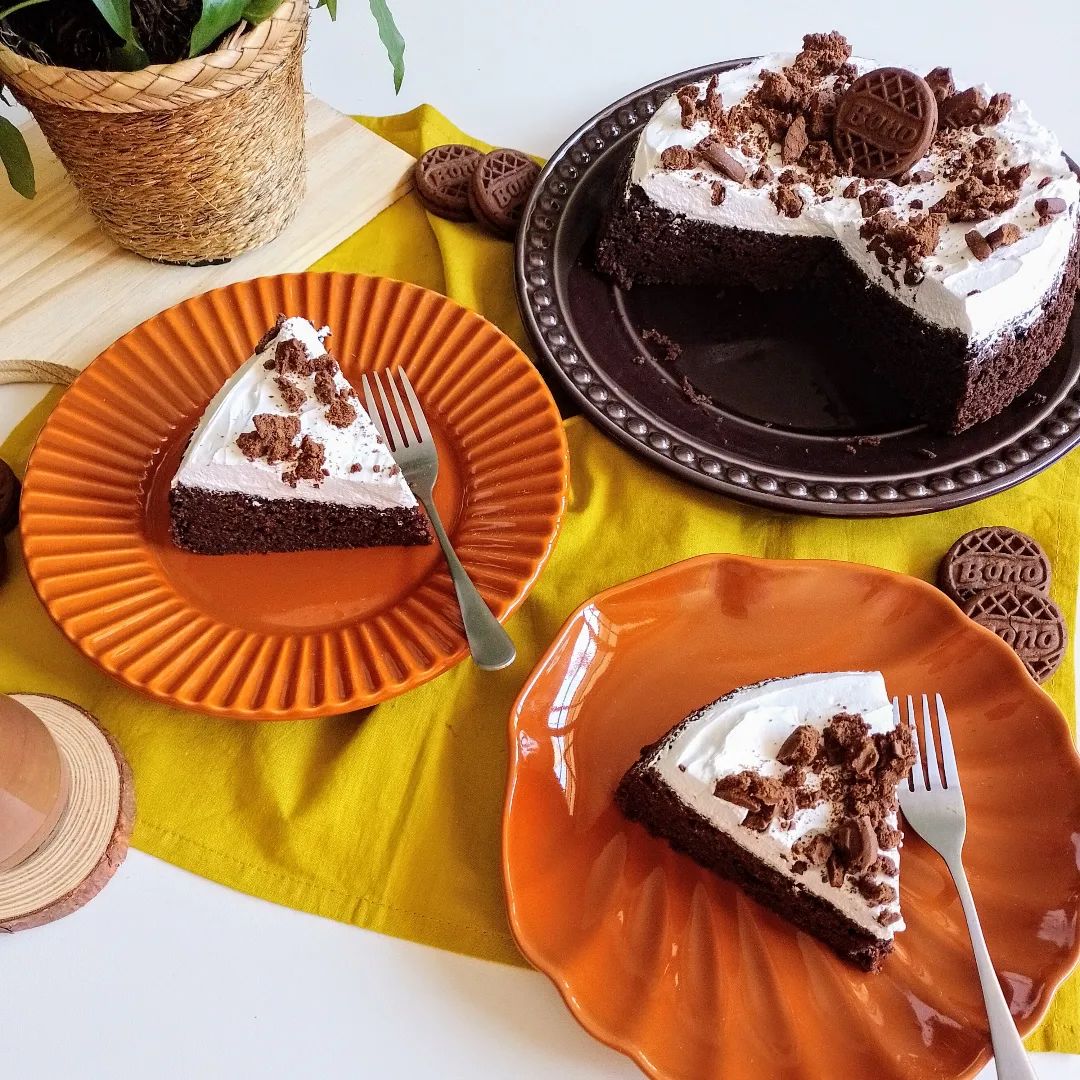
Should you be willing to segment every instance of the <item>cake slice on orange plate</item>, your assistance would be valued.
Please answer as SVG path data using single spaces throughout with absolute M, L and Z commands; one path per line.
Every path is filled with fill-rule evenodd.
M 259 553 L 431 543 L 428 523 L 385 443 L 324 343 L 330 329 L 317 330 L 307 319 L 281 316 L 257 345 L 254 352 L 211 400 L 193 433 L 170 489 L 171 535 L 178 547 L 200 554 Z
M 741 688 L 689 715 L 643 753 L 622 779 L 615 798 L 623 812 L 708 869 L 734 881 L 750 895 L 866 971 L 878 970 L 904 926 L 899 899 L 900 832 L 897 813 L 897 786 L 915 761 L 909 731 L 897 724 L 880 672 L 798 674 Z

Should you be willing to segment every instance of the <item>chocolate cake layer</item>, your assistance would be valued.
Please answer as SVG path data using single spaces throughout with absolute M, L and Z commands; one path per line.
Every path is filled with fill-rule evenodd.
M 932 325 L 889 296 L 888 290 L 868 281 L 834 240 L 824 237 L 782 236 L 746 231 L 683 217 L 655 204 L 635 185 L 608 212 L 597 247 L 596 265 L 624 288 L 651 283 L 683 285 L 750 286 L 760 291 L 791 291 L 793 317 L 826 320 L 837 350 L 851 350 L 866 357 L 867 389 L 895 393 L 905 402 L 912 417 L 944 432 L 957 433 L 1000 412 L 1033 384 L 1063 343 L 1073 309 L 1080 271 L 1080 231 L 1075 239 L 1062 278 L 1043 300 L 1041 313 L 1030 323 L 973 347 L 962 333 Z
M 625 775 L 616 792 L 616 803 L 627 817 L 642 824 L 653 834 L 665 840 L 676 850 L 688 855 L 705 868 L 735 883 L 754 899 L 797 927 L 816 937 L 841 956 L 868 972 L 878 971 L 893 947 L 892 942 L 867 933 L 823 900 L 809 892 L 797 882 L 759 861 L 727 835 L 719 832 L 703 817 L 680 800 L 655 772 L 639 762 Z
M 431 532 L 420 507 L 379 509 L 371 507 L 352 508 L 300 499 L 256 499 L 237 493 L 214 492 L 179 485 L 170 492 L 171 536 L 176 546 L 201 555 L 284 552 L 388 546 L 413 546 L 431 543 Z

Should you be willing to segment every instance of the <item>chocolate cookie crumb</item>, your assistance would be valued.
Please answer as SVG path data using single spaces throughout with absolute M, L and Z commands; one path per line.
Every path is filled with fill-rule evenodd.
M 783 163 L 787 165 L 796 164 L 809 144 L 806 121 L 803 115 L 799 114 L 788 128 L 783 140 L 781 158 Z
M 1021 230 L 1015 224 L 1005 223 L 995 229 L 986 236 L 986 241 L 992 250 L 1005 246 L 1009 246 L 1017 242 L 1021 236 Z
M 325 446 L 308 435 L 304 435 L 292 469 L 282 474 L 282 479 L 292 487 L 296 487 L 299 480 L 322 481 L 325 456 Z
M 280 375 L 275 382 L 283 401 L 288 409 L 294 412 L 298 410 L 306 400 L 306 395 L 302 389 L 290 380 Z
M 295 416 L 282 416 L 274 414 L 256 414 L 253 418 L 255 431 L 242 433 L 236 437 L 236 445 L 249 460 L 264 459 L 270 464 L 294 460 L 298 452 L 296 447 L 292 445 L 300 430 L 300 419 Z
M 723 204 L 726 198 L 726 186 L 722 180 L 717 180 L 712 182 L 711 187 L 711 201 L 712 205 L 717 206 Z
M 805 203 L 803 197 L 791 186 L 787 184 L 782 184 L 777 186 L 770 196 L 780 215 L 790 218 L 798 218 L 803 211 Z
M 663 350 L 663 354 L 659 359 L 666 364 L 673 365 L 681 355 L 681 347 L 665 334 L 656 329 L 646 329 L 641 332 L 641 338 L 646 344 L 654 345 Z
M 687 148 L 680 146 L 671 146 L 664 149 L 660 157 L 661 168 L 671 171 L 684 170 L 689 169 L 692 165 L 692 160 L 690 152 Z

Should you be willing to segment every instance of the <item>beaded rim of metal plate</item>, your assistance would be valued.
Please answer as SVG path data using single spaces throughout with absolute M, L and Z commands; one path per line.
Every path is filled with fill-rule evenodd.
M 687 71 L 652 83 L 605 108 L 575 131 L 547 162 L 525 209 L 515 249 L 516 289 L 525 327 L 538 354 L 600 429 L 669 472 L 726 496 L 776 509 L 834 517 L 888 517 L 934 512 L 970 503 L 1008 489 L 1051 465 L 1080 441 L 1080 370 L 1055 391 L 1054 399 L 1032 410 L 1006 443 L 979 451 L 947 467 L 907 468 L 895 477 L 866 483 L 850 476 L 806 476 L 731 456 L 672 425 L 633 398 L 600 369 L 574 333 L 559 295 L 560 279 L 570 269 L 556 258 L 557 239 L 568 223 L 571 197 L 605 155 L 621 152 L 662 103 L 681 86 L 751 62 L 754 58 L 742 58 Z M 1072 317 L 1072 347 L 1080 352 L 1080 304 Z

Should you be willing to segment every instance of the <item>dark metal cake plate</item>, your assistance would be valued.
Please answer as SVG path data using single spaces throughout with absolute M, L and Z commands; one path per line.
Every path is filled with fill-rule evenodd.
M 1080 314 L 1074 313 L 1066 343 L 1035 385 L 998 416 L 957 436 L 941 435 L 901 419 L 884 393 L 867 393 L 864 380 L 845 376 L 857 359 L 836 354 L 825 337 L 807 334 L 786 308 L 783 297 L 644 285 L 625 292 L 592 269 L 592 250 L 598 227 L 636 134 L 678 86 L 748 62 L 736 60 L 691 71 L 654 83 L 605 109 L 575 132 L 546 164 L 525 212 L 516 250 L 516 283 L 523 320 L 539 354 L 587 415 L 602 431 L 673 474 L 728 496 L 782 510 L 843 517 L 900 516 L 950 508 L 998 493 L 1043 470 L 1080 442 Z M 643 331 L 655 330 L 679 344 L 679 358 L 667 363 Z

